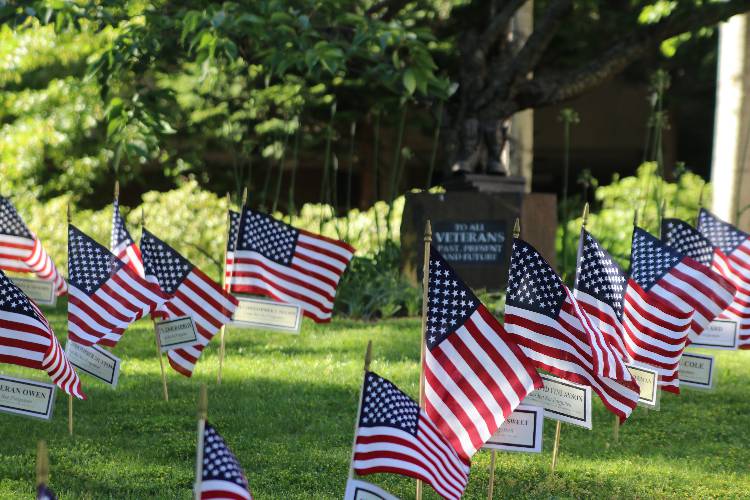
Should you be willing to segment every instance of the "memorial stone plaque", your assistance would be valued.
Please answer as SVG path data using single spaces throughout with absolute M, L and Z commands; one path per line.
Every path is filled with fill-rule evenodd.
M 447 193 L 407 193 L 401 229 L 402 272 L 415 285 L 420 284 L 423 259 L 423 237 L 425 221 L 430 219 L 432 227 L 432 244 L 451 264 L 466 283 L 473 288 L 494 291 L 504 290 L 507 280 L 514 222 L 517 217 L 522 218 L 522 236 L 539 249 L 554 267 L 554 237 L 556 229 L 555 195 L 523 194 L 524 184 L 522 178 L 474 175 L 446 185 Z M 528 221 L 528 228 L 523 228 Z

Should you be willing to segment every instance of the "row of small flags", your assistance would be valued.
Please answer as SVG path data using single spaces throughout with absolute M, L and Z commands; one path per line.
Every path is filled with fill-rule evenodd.
M 360 475 L 382 472 L 398 473 L 428 483 L 444 498 L 460 498 L 467 483 L 471 459 L 530 392 L 543 386 L 538 369 L 575 383 L 590 386 L 607 408 L 623 422 L 639 402 L 639 386 L 626 365 L 636 363 L 656 369 L 662 389 L 679 394 L 678 365 L 683 351 L 715 318 L 737 321 L 741 348 L 750 348 L 750 236 L 701 208 L 696 228 L 676 219 L 664 219 L 660 240 L 635 225 L 629 272 L 625 272 L 587 229 L 581 228 L 575 282 L 572 291 L 535 248 L 514 234 L 503 324 L 494 318 L 437 250 L 426 245 L 424 284 L 422 366 L 419 403 L 414 401 L 387 380 L 365 368 L 351 468 Z M 145 229 L 138 247 L 130 236 L 115 204 L 111 246 L 116 255 L 70 224 L 69 229 L 69 338 L 85 345 L 116 345 L 128 324 L 148 314 L 161 318 L 192 316 L 199 325 L 200 341 L 185 349 L 170 351 L 170 365 L 189 377 L 204 347 L 231 317 L 238 303 L 231 292 L 259 294 L 300 306 L 305 315 L 318 322 L 330 321 L 337 284 L 354 252 L 350 245 L 301 230 L 244 207 L 242 213 L 229 212 L 225 288 L 218 285 L 171 247 Z M 0 300 L 5 336 L 1 352 L 3 361 L 46 369 L 65 392 L 81 397 L 80 385 L 41 312 L 2 274 L 2 295 L 11 294 L 11 301 Z M 0 259 L 30 259 L 41 246 L 6 199 L 2 199 L 0 218 Z M 18 315 L 25 315 L 36 325 L 37 349 L 14 359 L 6 354 L 31 327 L 17 328 Z M 18 248 L 19 239 L 27 238 L 25 254 L 7 251 Z

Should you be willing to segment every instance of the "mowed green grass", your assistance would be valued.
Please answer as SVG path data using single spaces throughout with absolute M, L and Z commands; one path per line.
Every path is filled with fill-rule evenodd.
M 122 498 L 190 499 L 194 476 L 196 405 L 199 383 L 208 384 L 209 417 L 243 464 L 256 498 L 290 499 L 341 498 L 347 477 L 366 340 L 374 340 L 373 370 L 390 379 L 412 396 L 418 395 L 419 323 L 415 318 L 367 323 L 336 319 L 327 326 L 305 321 L 300 336 L 250 330 L 229 329 L 223 384 L 216 385 L 218 338 L 206 349 L 192 380 L 168 370 L 170 402 L 163 401 L 152 324 L 146 320 L 133 325 L 113 352 L 123 360 L 119 386 L 114 390 L 82 375 L 88 401 L 75 403 L 75 434 L 67 436 L 67 396 L 58 391 L 55 414 L 51 423 L 0 413 L 0 498 L 32 498 L 36 442 L 45 438 L 50 449 L 51 485 L 61 498 L 87 499 Z M 498 453 L 494 497 L 560 498 L 743 497 L 750 496 L 750 352 L 714 352 L 718 358 L 718 388 L 714 393 L 685 389 L 680 397 L 664 393 L 658 413 L 638 408 L 621 429 L 619 443 L 612 443 L 613 418 L 595 397 L 593 431 L 563 424 L 558 471 L 553 477 L 549 470 L 555 422 L 546 420 L 543 454 Z M 487 498 L 489 453 L 482 451 L 474 457 L 466 498 Z M 368 479 L 404 499 L 414 498 L 414 480 L 394 475 L 376 475 Z M 61 340 L 66 332 L 64 303 L 48 314 Z M 3 365 L 2 374 L 31 376 L 44 381 L 44 373 Z M 428 487 L 426 498 L 438 498 Z

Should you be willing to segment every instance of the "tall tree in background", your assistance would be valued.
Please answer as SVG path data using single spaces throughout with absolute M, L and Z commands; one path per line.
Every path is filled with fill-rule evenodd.
M 571 99 L 617 75 L 635 61 L 657 51 L 662 44 L 683 40 L 689 34 L 750 9 L 750 0 L 711 1 L 567 0 L 535 0 L 535 30 L 523 41 L 508 36 L 515 14 L 528 0 L 473 0 L 457 2 L 442 0 L 287 0 L 216 2 L 205 0 L 60 1 L 0 2 L 1 40 L 6 41 L 47 31 L 68 42 L 72 63 L 57 51 L 31 64 L 9 43 L 0 44 L 0 98 L 11 105 L 0 116 L 5 124 L 21 119 L 25 111 L 9 93 L 49 87 L 39 75 L 68 66 L 63 79 L 88 99 L 80 117 L 83 124 L 92 116 L 100 118 L 84 130 L 74 130 L 79 155 L 88 160 L 74 162 L 81 175 L 66 177 L 65 162 L 44 148 L 39 161 L 15 173 L 20 176 L 52 179 L 47 193 L 65 189 L 83 175 L 91 189 L 107 181 L 111 165 L 121 165 L 121 176 L 157 183 L 181 173 L 193 173 L 212 186 L 248 175 L 253 157 L 280 161 L 284 145 L 300 126 L 304 129 L 303 146 L 321 149 L 332 103 L 337 105 L 337 118 L 348 126 L 375 113 L 398 118 L 404 105 L 442 111 L 441 143 L 445 169 L 503 171 L 499 153 L 507 146 L 506 121 L 517 112 Z M 85 33 L 88 46 L 74 43 Z M 25 53 L 34 48 L 33 40 L 26 40 Z M 231 173 L 215 165 L 231 166 Z

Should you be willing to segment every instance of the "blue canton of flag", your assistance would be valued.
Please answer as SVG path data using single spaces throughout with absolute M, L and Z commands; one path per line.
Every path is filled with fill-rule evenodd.
M 625 291 L 628 281 L 625 274 L 607 251 L 602 248 L 593 236 L 582 229 L 582 236 L 579 243 L 579 256 L 575 286 L 576 291 L 585 292 L 596 299 L 609 305 L 615 313 L 618 319 L 622 319 Z
M 232 499 L 252 499 L 252 495 L 244 472 L 237 458 L 229 448 L 220 434 L 206 421 L 203 438 L 203 453 L 202 474 L 200 486 L 200 499 L 209 499 L 225 498 Z
M 69 282 L 88 295 L 92 295 L 118 270 L 125 265 L 107 249 L 83 233 L 74 226 L 69 225 L 69 248 L 68 253 L 69 257 Z
M 715 249 L 714 245 L 697 230 L 684 221 L 677 219 L 665 219 L 662 223 L 662 241 L 677 251 L 694 259 L 705 266 L 711 267 L 713 261 Z
M 168 294 L 173 294 L 193 268 L 194 266 L 171 247 L 156 237 L 148 231 L 144 229 L 140 245 L 144 258 L 144 269 L 147 276 L 154 276 L 162 290 Z

